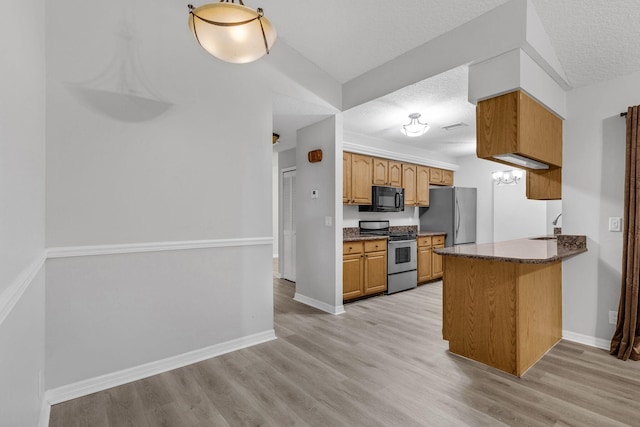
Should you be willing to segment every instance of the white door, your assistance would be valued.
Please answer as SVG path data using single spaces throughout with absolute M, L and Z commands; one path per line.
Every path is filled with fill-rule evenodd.
M 295 208 L 295 182 L 296 170 L 283 172 L 283 189 L 282 193 L 283 203 L 283 253 L 284 257 L 283 262 L 283 278 L 291 281 L 295 281 L 296 275 L 296 231 Z

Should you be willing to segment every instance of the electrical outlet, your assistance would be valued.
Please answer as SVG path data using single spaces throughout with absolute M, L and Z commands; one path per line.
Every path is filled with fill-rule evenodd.
M 609 231 L 612 232 L 619 232 L 623 230 L 621 230 L 622 224 L 622 218 L 618 217 L 609 217 Z
M 330 227 L 332 226 L 332 216 L 325 216 L 325 226 Z
M 609 324 L 613 324 L 614 326 L 617 322 L 618 311 L 609 311 Z

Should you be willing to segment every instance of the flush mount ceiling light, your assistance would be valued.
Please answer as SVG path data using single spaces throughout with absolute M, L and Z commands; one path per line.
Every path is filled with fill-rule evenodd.
M 507 171 L 498 171 L 492 173 L 492 179 L 499 185 L 503 184 L 507 185 L 512 184 L 517 184 L 523 176 L 524 174 L 522 170 L 511 170 Z
M 401 131 L 403 134 L 409 137 L 417 137 L 422 135 L 427 132 L 431 128 L 428 124 L 419 122 L 419 119 L 422 115 L 418 113 L 413 113 L 409 115 L 410 123 L 402 126 Z
M 275 29 L 269 20 L 265 17 L 262 9 L 253 10 L 245 6 L 242 0 L 238 0 L 239 4 L 236 4 L 234 0 L 222 0 L 218 3 L 208 4 L 195 8 L 189 3 L 189 27 L 199 44 L 212 55 L 224 61 L 234 63 L 246 63 L 254 61 L 268 53 L 276 40 L 277 34 Z

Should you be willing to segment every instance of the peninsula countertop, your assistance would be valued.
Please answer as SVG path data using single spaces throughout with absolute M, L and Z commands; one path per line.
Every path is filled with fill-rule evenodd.
M 461 245 L 433 250 L 438 254 L 446 256 L 452 256 L 508 262 L 531 264 L 544 264 L 549 263 L 582 253 L 587 251 L 586 242 L 586 236 L 574 235 L 558 235 L 527 238 L 493 243 Z

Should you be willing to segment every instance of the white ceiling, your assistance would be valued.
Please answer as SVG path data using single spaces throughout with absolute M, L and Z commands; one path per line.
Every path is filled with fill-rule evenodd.
M 321 2 L 273 0 L 257 1 L 249 7 L 263 7 L 265 14 L 276 26 L 279 38 L 313 62 L 342 84 L 502 4 L 508 0 L 404 0 L 400 2 L 377 0 L 325 0 Z M 571 85 L 577 87 L 588 85 L 640 70 L 640 0 L 532 0 Z M 465 68 L 459 68 L 345 112 L 345 131 L 408 144 L 428 144 L 429 150 L 440 149 L 454 156 L 474 152 L 474 107 L 467 103 L 467 74 Z M 292 101 L 278 98 L 274 104 L 274 131 L 291 135 L 300 124 L 307 125 L 327 116 L 331 112 L 307 105 L 298 105 L 290 109 Z M 425 136 L 413 139 L 400 135 L 399 126 L 408 122 L 408 113 L 419 112 L 432 127 Z M 440 127 L 463 121 L 470 127 L 446 132 Z

